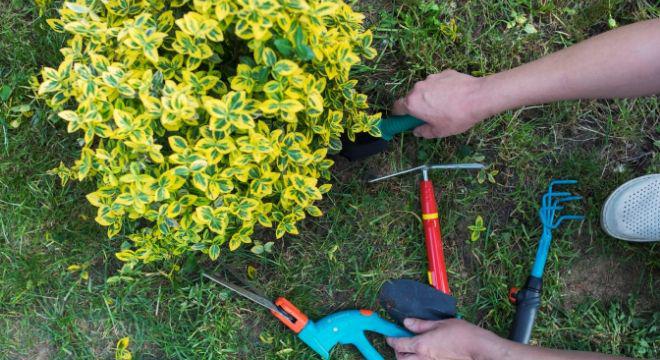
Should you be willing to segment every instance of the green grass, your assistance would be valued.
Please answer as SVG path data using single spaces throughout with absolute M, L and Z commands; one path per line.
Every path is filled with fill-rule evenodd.
M 206 269 L 232 267 L 244 273 L 248 264 L 257 268 L 256 282 L 271 296 L 285 295 L 313 319 L 344 308 L 378 308 L 375 299 L 380 285 L 389 278 L 423 278 L 425 264 L 415 176 L 403 177 L 367 187 L 363 179 L 427 162 L 469 161 L 482 157 L 498 171 L 495 184 L 479 184 L 473 174 L 462 172 L 438 172 L 431 175 L 438 189 L 450 284 L 465 318 L 504 336 L 508 331 L 513 309 L 506 299 L 509 287 L 523 284 L 541 231 L 536 215 L 539 198 L 551 178 L 574 178 L 581 181 L 575 190 L 586 198 L 575 210 L 586 214 L 587 220 L 562 227 L 555 239 L 548 264 L 542 306 L 533 337 L 534 344 L 651 358 L 660 357 L 659 306 L 659 245 L 629 244 L 606 237 L 599 228 L 599 209 L 609 192 L 629 178 L 660 171 L 657 140 L 660 136 L 658 97 L 626 101 L 564 102 L 505 113 L 482 124 L 469 133 L 443 140 L 419 141 L 408 135 L 395 139 L 389 152 L 358 164 L 338 159 L 333 172 L 333 189 L 322 203 L 326 216 L 303 223 L 300 235 L 277 242 L 271 254 L 259 256 L 244 250 L 224 255 L 217 264 L 200 263 Z M 199 268 L 191 258 L 174 277 L 165 276 L 169 265 L 142 267 L 140 281 L 110 285 L 104 282 L 121 266 L 113 255 L 122 243 L 107 240 L 102 229 L 93 222 L 94 212 L 83 196 L 91 190 L 90 183 L 61 185 L 45 172 L 62 161 L 69 164 L 78 152 L 77 140 L 52 121 L 52 114 L 32 97 L 28 81 L 43 65 L 57 65 L 63 39 L 50 31 L 30 1 L 10 0 L 0 10 L 0 164 L 0 335 L 0 358 L 19 359 L 113 358 L 116 340 L 129 335 L 133 356 L 144 359 L 183 358 L 199 359 L 312 358 L 314 354 L 265 311 L 199 278 Z M 354 3 L 368 15 L 368 25 L 374 30 L 380 57 L 355 71 L 376 110 L 385 110 L 417 80 L 447 67 L 481 76 L 512 67 L 604 31 L 610 15 L 620 24 L 660 16 L 660 10 L 650 2 L 596 1 L 586 5 L 576 1 L 498 1 L 446 2 L 374 0 Z M 488 229 L 477 242 L 470 242 L 468 227 L 481 214 Z M 538 32 L 530 35 L 521 26 L 505 29 L 516 13 L 528 17 Z M 334 359 L 358 359 L 355 350 L 343 347 L 334 353 Z M 90 275 L 87 280 L 65 269 L 72 264 L 83 264 Z M 453 18 L 458 26 L 454 35 L 447 24 Z

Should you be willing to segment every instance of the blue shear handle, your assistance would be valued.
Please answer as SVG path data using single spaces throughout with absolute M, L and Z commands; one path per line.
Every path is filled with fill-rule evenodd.
M 412 333 L 398 326 L 383 319 L 374 312 L 363 310 L 347 310 L 330 315 L 315 322 L 309 321 L 297 336 L 324 359 L 329 359 L 332 348 L 338 344 L 345 345 L 349 344 L 356 346 L 366 360 L 382 360 L 383 358 L 367 339 L 364 332 L 369 331 L 378 333 L 388 337 L 412 337 Z

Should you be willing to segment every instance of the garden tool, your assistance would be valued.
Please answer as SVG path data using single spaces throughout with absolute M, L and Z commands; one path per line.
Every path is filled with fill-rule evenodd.
M 420 190 L 422 214 L 428 263 L 428 282 L 432 287 L 410 280 L 391 280 L 385 283 L 379 292 L 379 302 L 386 310 L 390 316 L 400 323 L 407 317 L 411 317 L 429 320 L 437 320 L 456 316 L 456 301 L 450 294 L 443 249 L 442 239 L 434 188 L 428 177 L 429 170 L 444 169 L 484 169 L 485 165 L 477 163 L 470 163 L 466 164 L 446 164 L 424 165 L 385 176 L 370 180 L 371 183 L 409 173 L 420 171 L 422 175 Z
M 207 274 L 203 272 L 203 276 L 252 301 L 270 310 L 273 315 L 291 330 L 307 345 L 324 359 L 330 359 L 330 353 L 335 345 L 354 345 L 366 360 L 380 360 L 384 359 L 380 354 L 369 342 L 365 335 L 365 331 L 375 332 L 388 337 L 409 337 L 414 335 L 398 326 L 383 319 L 375 313 L 369 310 L 344 310 L 324 317 L 316 321 L 312 321 L 303 313 L 284 297 L 280 297 L 273 302 L 266 298 L 241 287 Z
M 509 298 L 516 306 L 516 312 L 509 339 L 526 345 L 530 340 L 532 329 L 538 309 L 540 305 L 544 269 L 552 239 L 552 230 L 556 229 L 566 220 L 583 220 L 585 216 L 575 215 L 564 215 L 558 216 L 558 212 L 564 209 L 561 204 L 582 199 L 581 196 L 573 195 L 569 192 L 556 192 L 554 187 L 560 185 L 572 185 L 578 182 L 574 180 L 555 180 L 550 183 L 548 190 L 543 196 L 539 215 L 543 228 L 542 234 L 536 254 L 531 273 L 522 289 L 512 288 L 509 293 Z
M 379 302 L 381 306 L 397 323 L 402 324 L 405 318 L 413 318 L 427 320 L 439 320 L 457 317 L 456 299 L 452 296 L 444 293 L 426 284 L 417 281 L 405 279 L 396 279 L 385 282 L 379 292 Z
M 381 119 L 378 125 L 382 136 L 378 138 L 365 133 L 358 133 L 354 142 L 345 137 L 342 138 L 342 148 L 340 154 L 352 161 L 362 159 L 386 150 L 388 146 L 388 142 L 396 135 L 413 129 L 425 123 L 421 120 L 409 115 L 402 116 L 393 116 Z
M 465 164 L 447 164 L 423 165 L 396 173 L 369 180 L 372 183 L 409 173 L 418 172 L 422 172 L 422 179 L 420 183 L 420 190 L 422 217 L 425 235 L 425 240 L 428 262 L 428 280 L 431 285 L 438 290 L 446 294 L 450 294 L 446 271 L 440 225 L 438 215 L 437 203 L 435 197 L 435 193 L 432 182 L 428 177 L 429 170 L 448 169 L 454 170 L 461 169 L 467 170 L 474 169 L 478 170 L 486 168 L 483 164 L 475 163 L 467 163 Z

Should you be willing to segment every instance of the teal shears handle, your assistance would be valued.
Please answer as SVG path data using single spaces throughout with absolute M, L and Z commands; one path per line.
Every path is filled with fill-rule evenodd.
M 309 320 L 306 326 L 298 333 L 298 337 L 310 347 L 324 359 L 329 359 L 331 350 L 336 344 L 345 345 L 354 345 L 366 360 L 384 360 L 382 356 L 371 344 L 365 336 L 365 331 L 375 332 L 388 337 L 412 337 L 412 333 L 396 325 L 385 320 L 375 313 L 369 310 L 346 310 L 329 315 L 315 322 Z
M 388 141 L 392 139 L 395 135 L 411 130 L 421 125 L 425 124 L 425 122 L 419 119 L 409 115 L 404 115 L 402 116 L 393 116 L 381 119 L 380 123 L 378 125 L 382 135 L 381 136 L 383 139 Z

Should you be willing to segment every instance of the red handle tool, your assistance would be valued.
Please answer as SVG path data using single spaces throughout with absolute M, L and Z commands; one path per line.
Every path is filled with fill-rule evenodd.
M 438 169 L 447 169 L 480 170 L 485 168 L 484 164 L 476 163 L 466 163 L 464 164 L 445 164 L 423 165 L 388 175 L 369 180 L 370 183 L 376 182 L 404 174 L 421 171 L 423 178 L 420 184 L 421 198 L 422 218 L 425 236 L 425 240 L 428 262 L 428 273 L 429 283 L 436 289 L 448 295 L 450 294 L 443 249 L 443 245 L 436 201 L 432 183 L 428 177 L 428 171 Z
M 422 219 L 424 229 L 428 263 L 428 271 L 429 283 L 438 290 L 446 294 L 450 294 L 443 249 L 443 245 L 437 205 L 432 182 L 427 179 L 422 179 L 420 184 Z

